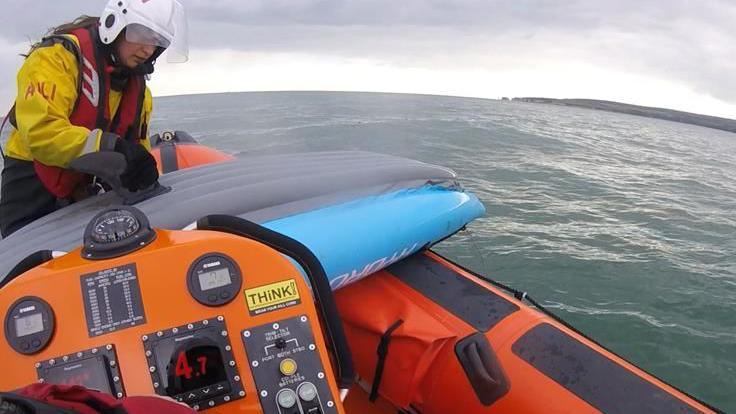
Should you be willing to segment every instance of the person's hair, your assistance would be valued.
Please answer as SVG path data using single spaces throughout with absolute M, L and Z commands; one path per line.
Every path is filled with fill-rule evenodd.
M 98 24 L 100 18 L 86 15 L 82 15 L 69 22 L 50 28 L 45 35 L 46 36 L 65 34 L 69 33 L 75 29 L 91 27 Z
M 0 398 L 0 414 L 27 414 L 27 411 L 22 407 L 16 404 L 6 400 Z
M 83 28 L 88 28 L 97 25 L 99 21 L 99 17 L 84 15 L 82 15 L 69 22 L 48 29 L 43 38 L 56 35 L 67 34 L 76 29 Z M 30 49 L 29 54 L 40 46 L 43 40 L 32 44 Z M 24 56 L 28 55 L 21 55 Z

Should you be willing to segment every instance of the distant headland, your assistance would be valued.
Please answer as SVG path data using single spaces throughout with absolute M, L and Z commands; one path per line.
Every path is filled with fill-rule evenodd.
M 521 102 L 538 103 L 577 107 L 607 111 L 660 119 L 706 127 L 736 133 L 736 120 L 729 119 L 661 108 L 640 106 L 609 101 L 586 99 L 560 99 L 533 97 L 516 97 L 513 101 Z

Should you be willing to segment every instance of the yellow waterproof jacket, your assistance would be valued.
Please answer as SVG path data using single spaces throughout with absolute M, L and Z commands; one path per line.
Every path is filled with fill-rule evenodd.
M 102 131 L 89 129 L 71 124 L 70 117 L 74 110 L 78 92 L 79 70 L 76 56 L 59 42 L 55 44 L 35 49 L 26 59 L 17 76 L 18 91 L 16 100 L 15 115 L 16 129 L 12 131 L 5 149 L 6 156 L 28 161 L 35 160 L 47 165 L 66 168 L 72 160 L 84 154 L 98 150 Z M 141 117 L 142 122 L 149 126 L 152 109 L 152 97 L 150 91 L 146 86 L 145 95 Z M 122 96 L 122 91 L 109 90 L 109 120 L 116 114 Z M 140 141 L 146 148 L 151 149 L 148 137 Z M 76 36 L 66 35 L 79 46 Z

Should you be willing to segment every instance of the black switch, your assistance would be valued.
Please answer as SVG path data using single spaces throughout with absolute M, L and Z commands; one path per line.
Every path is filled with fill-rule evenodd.
M 278 338 L 274 343 L 276 347 L 280 349 L 284 349 L 286 346 L 286 340 L 282 338 Z

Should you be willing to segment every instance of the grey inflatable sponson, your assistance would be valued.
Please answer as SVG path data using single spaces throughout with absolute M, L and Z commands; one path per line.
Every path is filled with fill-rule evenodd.
M 460 188 L 454 172 L 449 169 L 399 157 L 365 152 L 349 151 L 275 155 L 246 155 L 232 161 L 201 166 L 169 173 L 160 177 L 161 184 L 172 187 L 172 191 L 142 202 L 135 205 L 148 216 L 152 226 L 167 229 L 180 229 L 208 214 L 225 214 L 236 215 L 258 223 L 303 212 L 365 196 L 382 194 L 405 188 L 415 188 L 429 183 L 442 185 L 451 188 Z M 120 197 L 110 192 L 71 205 L 37 220 L 0 241 L 0 281 L 23 257 L 42 249 L 69 251 L 82 244 L 83 231 L 90 219 L 103 208 L 121 204 Z

